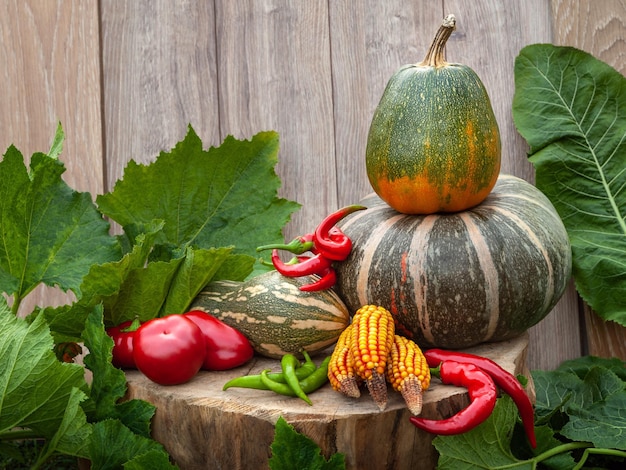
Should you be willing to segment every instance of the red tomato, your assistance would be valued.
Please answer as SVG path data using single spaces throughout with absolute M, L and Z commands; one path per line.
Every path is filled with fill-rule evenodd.
M 114 366 L 119 368 L 134 369 L 136 368 L 133 356 L 133 340 L 135 331 L 124 332 L 123 330 L 129 327 L 132 323 L 132 321 L 127 321 L 117 326 L 106 329 L 108 335 L 113 339 L 114 343 L 112 354 L 113 355 L 112 362 Z
M 203 335 L 199 327 L 192 321 L 179 314 L 174 314 L 161 318 L 155 318 L 143 324 L 135 333 L 133 344 L 134 349 L 133 354 L 137 368 L 151 380 L 162 385 L 174 385 L 186 382 L 195 376 L 203 364 L 205 353 L 205 348 Z
M 224 323 L 218 319 L 200 310 L 194 310 L 184 314 L 184 316 L 191 320 L 199 326 L 202 331 L 205 340 L 206 352 L 203 369 L 210 370 L 225 370 L 237 367 L 245 363 L 253 357 L 254 351 L 248 339 L 238 330 Z

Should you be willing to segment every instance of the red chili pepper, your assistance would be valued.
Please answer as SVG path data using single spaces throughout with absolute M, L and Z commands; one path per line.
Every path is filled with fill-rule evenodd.
M 300 254 L 304 253 L 308 251 L 315 253 L 315 249 L 313 239 L 313 234 L 309 233 L 295 238 L 286 244 L 273 244 L 265 245 L 257 247 L 256 251 L 258 252 L 271 249 L 283 250 L 288 251 L 294 254 Z
M 534 425 L 534 412 L 533 405 L 528 395 L 516 377 L 488 358 L 472 354 L 438 349 L 435 348 L 424 351 L 424 355 L 430 367 L 437 367 L 442 361 L 451 360 L 459 362 L 474 364 L 491 376 L 497 386 L 510 396 L 517 406 L 528 439 L 532 447 L 536 449 L 536 439 Z
M 495 407 L 497 396 L 497 390 L 494 382 L 488 374 L 478 367 L 472 364 L 446 360 L 439 367 L 439 373 L 442 383 L 466 387 L 471 401 L 469 405 L 450 418 L 439 420 L 426 419 L 413 416 L 409 419 L 417 427 L 433 434 L 446 435 L 460 434 L 469 431 L 487 419 Z
M 106 331 L 108 335 L 113 339 L 114 344 L 112 352 L 112 362 L 115 367 L 129 369 L 136 369 L 136 367 L 133 355 L 133 342 L 135 331 L 139 328 L 140 324 L 139 320 L 137 320 L 124 322 L 117 326 L 108 328 Z
M 142 325 L 135 333 L 133 344 L 133 354 L 137 368 L 151 380 L 162 385 L 174 385 L 186 382 L 195 376 L 204 362 L 205 348 L 204 338 L 200 329 L 193 321 L 180 314 L 172 314 L 165 317 L 152 319 Z
M 366 209 L 366 206 L 356 205 L 349 205 L 331 214 L 324 219 L 315 230 L 313 240 L 316 249 L 324 256 L 332 260 L 338 261 L 342 261 L 346 259 L 350 253 L 352 246 L 351 239 L 338 229 L 334 231 L 334 237 L 330 233 L 334 226 L 338 222 L 348 215 L 356 211 Z
M 305 291 L 310 292 L 329 289 L 335 284 L 337 278 L 335 268 L 330 267 L 324 272 L 318 274 L 322 277 L 316 281 L 310 284 L 304 285 L 299 288 L 301 291 Z
M 332 261 L 318 253 L 300 262 L 293 264 L 284 263 L 280 258 L 278 254 L 278 250 L 274 249 L 272 252 L 272 263 L 278 272 L 285 276 L 292 277 L 299 277 L 314 274 L 324 273 L 327 269 L 331 267 Z
M 254 354 L 254 350 L 249 341 L 241 332 L 207 313 L 199 310 L 193 310 L 184 314 L 185 317 L 193 321 L 201 330 L 204 338 L 206 353 L 202 368 L 208 370 L 226 370 L 234 368 L 244 364 L 252 358 Z

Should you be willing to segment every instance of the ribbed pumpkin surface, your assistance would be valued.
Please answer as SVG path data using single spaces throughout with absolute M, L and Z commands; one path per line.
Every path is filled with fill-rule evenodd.
M 413 338 L 419 345 L 452 348 L 469 347 L 483 342 L 504 340 L 520 334 L 544 318 L 562 295 L 571 273 L 571 251 L 566 231 L 553 206 L 545 196 L 531 184 L 513 176 L 501 175 L 489 196 L 473 209 L 452 214 L 410 215 L 398 213 L 373 194 L 361 201 L 368 209 L 351 215 L 338 224 L 353 241 L 352 256 L 337 266 L 338 278 L 336 290 L 352 312 L 364 304 L 376 304 L 388 308 L 395 317 L 399 333 Z
M 299 354 L 303 348 L 312 354 L 318 353 L 337 341 L 339 336 L 349 323 L 350 315 L 345 305 L 333 290 L 305 292 L 299 290 L 300 286 L 313 282 L 312 277 L 293 278 L 281 276 L 276 270 L 258 276 L 244 283 L 218 282 L 211 283 L 201 291 L 192 304 L 191 309 L 200 309 L 214 316 L 243 333 L 248 339 L 257 353 L 267 357 L 280 358 L 286 353 Z

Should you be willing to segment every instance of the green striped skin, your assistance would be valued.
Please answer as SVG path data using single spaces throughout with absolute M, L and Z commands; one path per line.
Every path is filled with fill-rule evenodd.
M 333 290 L 306 292 L 299 290 L 300 286 L 311 283 L 315 280 L 310 276 L 298 278 L 284 277 L 275 270 L 252 278 L 244 283 L 224 282 L 220 281 L 211 283 L 201 291 L 189 308 L 203 310 L 242 332 L 248 339 L 257 353 L 270 358 L 280 358 L 287 353 L 299 355 L 303 348 L 312 355 L 320 352 L 336 342 L 339 336 L 349 323 L 350 315 L 345 305 Z
M 564 292 L 571 273 L 571 250 L 568 237 L 561 220 L 549 200 L 531 184 L 513 176 L 501 175 L 494 189 L 484 202 L 472 209 L 452 214 L 408 215 L 397 213 L 373 194 L 361 201 L 368 209 L 351 215 L 338 224 L 353 241 L 352 253 L 348 259 L 337 266 L 338 281 L 335 288 L 351 311 L 364 304 L 380 305 L 390 310 L 396 319 L 399 334 L 410 337 L 422 347 L 462 348 L 486 342 L 505 340 L 520 334 L 543 319 L 550 311 Z
M 392 207 L 403 213 L 425 214 L 442 211 L 451 212 L 466 209 L 481 202 L 494 186 L 500 169 L 501 151 L 499 128 L 486 90 L 480 79 L 472 69 L 463 64 L 447 64 L 439 67 L 418 64 L 404 65 L 390 79 L 373 116 L 368 136 L 366 152 L 366 167 L 369 180 L 375 192 Z

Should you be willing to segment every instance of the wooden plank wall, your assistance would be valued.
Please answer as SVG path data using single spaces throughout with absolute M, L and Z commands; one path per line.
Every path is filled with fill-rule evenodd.
M 0 5 L 0 146 L 2 153 L 12 142 L 27 156 L 36 151 L 47 150 L 59 120 L 67 133 L 62 159 L 68 168 L 64 178 L 71 186 L 95 195 L 110 189 L 130 159 L 146 163 L 183 138 L 190 123 L 207 146 L 218 145 L 229 134 L 245 139 L 262 130 L 273 129 L 280 133 L 281 145 L 277 170 L 283 182 L 282 195 L 304 205 L 287 228 L 285 238 L 307 231 L 329 211 L 354 202 L 370 191 L 364 169 L 364 150 L 370 118 L 389 77 L 400 65 L 421 60 L 444 14 L 455 13 L 459 24 L 448 45 L 448 59 L 470 65 L 486 83 L 501 128 L 503 147 L 503 171 L 533 181 L 533 170 L 526 158 L 526 145 L 515 130 L 511 115 L 514 59 L 524 45 L 542 41 L 582 48 L 626 73 L 626 1 L 622 0 L 425 0 L 409 2 L 402 0 L 215 0 L 211 1 L 155 0 L 1 0 Z M 626 357 L 626 329 L 600 321 L 581 306 L 572 285 L 549 317 L 531 329 L 530 368 L 553 368 L 562 360 L 586 354 Z M 32 301 L 49 303 L 56 298 L 43 288 Z

